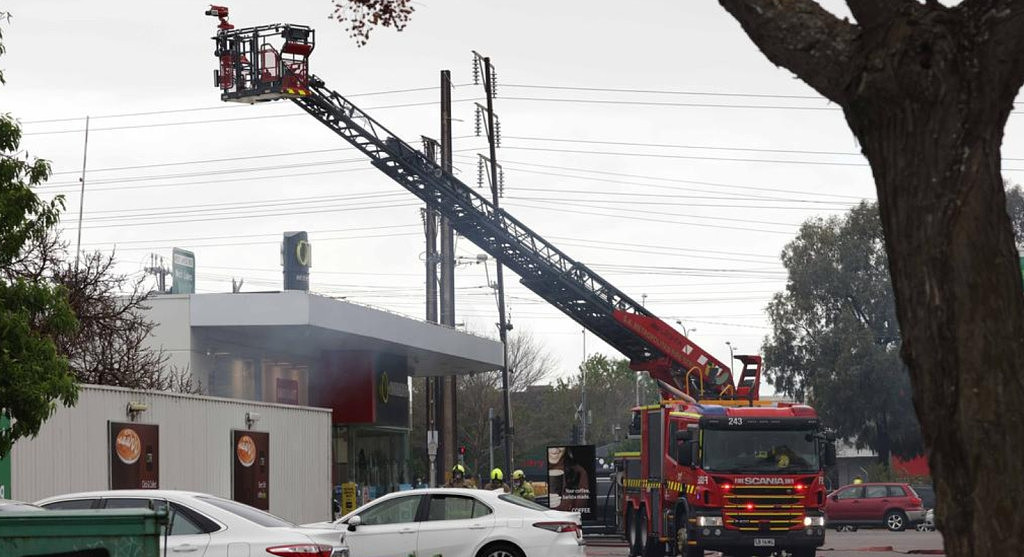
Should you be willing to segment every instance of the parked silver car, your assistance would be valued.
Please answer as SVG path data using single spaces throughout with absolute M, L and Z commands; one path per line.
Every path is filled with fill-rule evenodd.
M 161 539 L 161 554 L 195 557 L 228 557 L 238 555 L 292 557 L 349 557 L 348 548 L 342 544 L 340 534 L 334 529 L 313 529 L 301 528 L 285 520 L 242 503 L 202 493 L 171 490 L 109 490 L 61 495 L 40 500 L 35 503 L 46 510 L 153 508 L 169 506 L 171 515 L 169 533 Z

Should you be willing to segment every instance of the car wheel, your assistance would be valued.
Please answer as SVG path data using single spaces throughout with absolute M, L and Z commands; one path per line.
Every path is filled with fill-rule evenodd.
M 477 557 L 524 557 L 522 552 L 520 549 L 513 545 L 505 543 L 497 543 L 484 547 L 477 555 Z
M 895 532 L 904 531 L 907 524 L 907 517 L 902 511 L 892 510 L 887 512 L 884 518 L 884 522 L 887 529 Z

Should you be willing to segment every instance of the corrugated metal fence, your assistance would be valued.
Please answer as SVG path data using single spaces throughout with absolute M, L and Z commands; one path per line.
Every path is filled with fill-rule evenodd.
M 298 523 L 330 519 L 331 514 L 331 410 L 230 399 L 82 385 L 77 406 L 69 408 L 60 407 L 44 425 L 37 438 L 18 440 L 12 452 L 12 498 L 33 501 L 48 496 L 81 491 L 109 489 L 110 453 L 108 422 L 128 422 L 127 407 L 130 401 L 144 403 L 149 409 L 136 415 L 138 423 L 159 425 L 159 488 L 201 491 L 231 499 L 234 450 L 231 430 L 246 430 L 246 412 L 259 413 L 259 419 L 250 429 L 270 433 L 269 462 L 270 512 Z

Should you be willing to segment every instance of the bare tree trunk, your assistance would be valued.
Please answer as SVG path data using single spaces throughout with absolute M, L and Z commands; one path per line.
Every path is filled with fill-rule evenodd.
M 946 550 L 951 557 L 1013 555 L 1024 545 L 1024 422 L 1020 410 L 1024 405 L 1024 295 L 1000 171 L 1003 128 L 1024 77 L 1024 2 L 969 0 L 955 8 L 907 0 L 846 0 L 858 24 L 837 19 L 811 0 L 719 0 L 772 62 L 786 67 L 844 109 L 850 127 L 859 140 L 874 173 L 903 342 L 902 355 L 910 371 L 916 409 L 930 456 Z

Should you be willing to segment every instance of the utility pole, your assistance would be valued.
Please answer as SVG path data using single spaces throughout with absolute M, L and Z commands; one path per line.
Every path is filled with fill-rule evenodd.
M 503 274 L 503 266 L 500 260 L 496 259 L 496 277 L 498 296 L 499 321 L 498 325 L 500 340 L 503 346 L 502 384 L 503 394 L 504 430 L 503 440 L 505 457 L 504 469 L 507 474 L 512 470 L 512 442 L 514 431 L 510 405 L 510 393 L 508 359 L 508 345 L 507 332 L 511 327 L 506 320 Z M 486 129 L 489 148 L 491 198 L 495 209 L 495 218 L 498 218 L 501 189 L 498 180 L 498 167 L 496 159 L 496 150 L 499 139 L 493 108 L 493 100 L 495 93 L 495 74 L 489 57 L 483 57 L 474 51 L 474 77 L 480 76 L 480 62 L 483 67 L 482 75 L 486 99 Z
M 438 324 L 438 293 L 437 270 L 438 257 L 437 248 L 437 224 L 438 216 L 436 211 L 427 206 L 421 210 L 426 238 L 425 264 L 426 270 L 426 320 Z M 427 376 L 425 380 L 425 396 L 427 427 L 426 426 L 428 458 L 429 462 L 428 485 L 433 488 L 442 483 L 437 472 L 436 463 L 438 444 L 437 406 L 439 393 L 437 376 Z M 424 136 L 423 141 L 424 152 L 431 161 L 437 162 L 439 142 Z
M 440 225 L 440 325 L 455 328 L 454 280 L 454 232 L 447 218 L 441 217 Z M 454 375 L 449 374 L 441 377 L 438 389 L 442 406 L 441 433 L 440 444 L 442 452 L 442 472 L 450 469 L 456 464 L 457 430 L 457 381 Z M 449 70 L 442 70 L 440 75 L 441 127 L 440 153 L 441 157 L 440 164 L 443 172 L 448 174 L 452 173 L 451 96 L 451 79 Z

